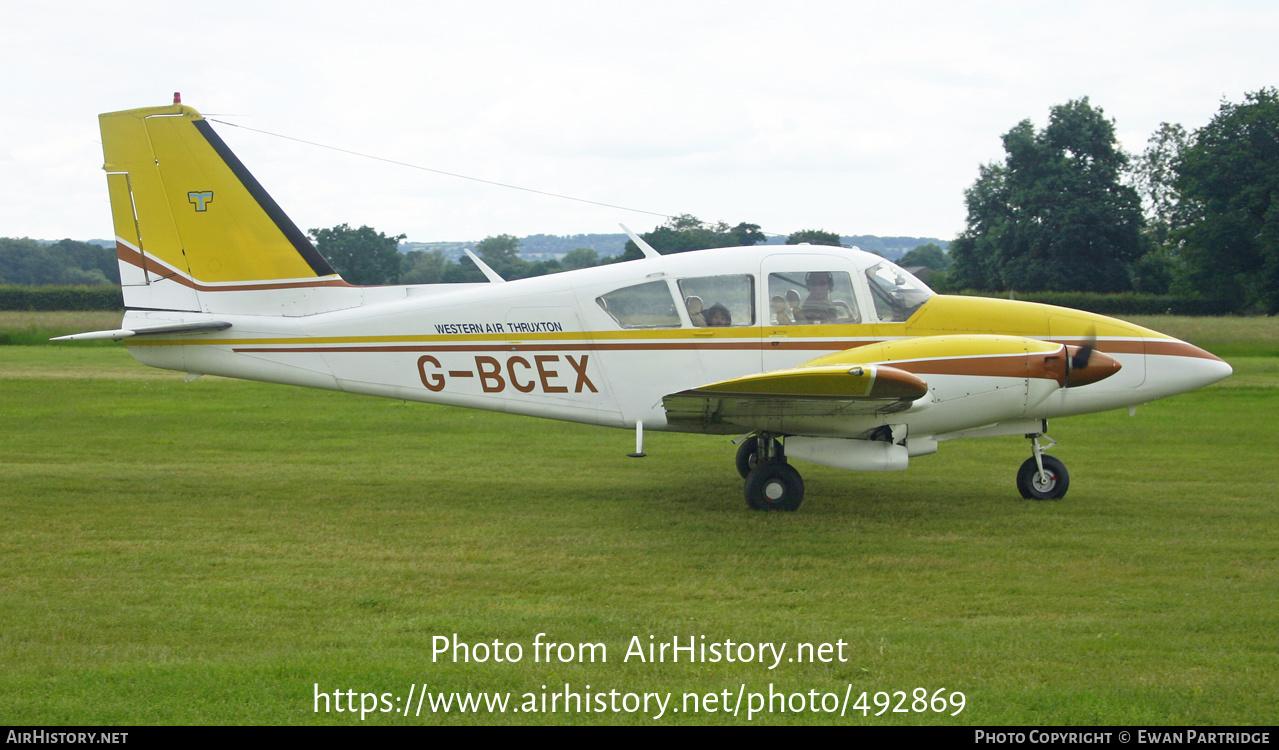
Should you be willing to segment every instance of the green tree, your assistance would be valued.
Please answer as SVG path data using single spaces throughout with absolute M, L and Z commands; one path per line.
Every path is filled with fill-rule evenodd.
M 440 249 L 425 251 L 411 251 L 401 256 L 401 271 L 400 282 L 406 284 L 432 284 L 443 283 L 446 272 L 451 262 Z
M 476 245 L 476 252 L 487 263 L 492 266 L 509 264 L 519 259 L 519 248 L 520 242 L 517 237 L 507 234 L 487 237 Z
M 560 261 L 553 259 L 528 262 L 524 275 L 520 278 L 525 278 L 557 273 L 566 270 L 562 265 Z
M 1198 291 L 1212 297 L 1239 299 L 1242 309 L 1253 309 L 1272 314 L 1279 312 L 1279 90 L 1269 88 L 1246 94 L 1244 103 L 1223 102 L 1217 115 L 1207 126 L 1197 131 L 1177 162 L 1176 188 L 1181 198 L 1180 209 L 1186 226 L 1173 230 L 1173 239 L 1181 243 L 1181 254 L 1187 268 L 1186 280 Z
M 488 281 L 481 270 L 468 258 L 463 258 L 460 262 L 450 263 L 445 270 L 444 283 L 482 283 Z
M 795 245 L 803 243 L 808 243 L 813 245 L 836 246 L 841 246 L 841 237 L 839 234 L 817 229 L 798 230 L 787 237 L 786 244 L 791 245 Z
M 520 241 L 517 237 L 507 234 L 486 237 L 476 245 L 475 251 L 486 264 L 505 279 L 510 280 L 529 276 L 529 264 L 519 256 Z M 470 265 L 468 260 L 463 264 Z
M 904 267 L 915 266 L 924 266 L 935 271 L 944 271 L 951 265 L 951 261 L 942 248 L 934 243 L 928 243 L 916 247 L 901 258 L 897 264 Z
M 757 224 L 743 223 L 738 224 L 729 231 L 733 237 L 734 241 L 732 246 L 751 246 L 762 243 L 767 242 L 767 236 L 761 231 L 761 227 Z
M 119 271 L 115 250 L 98 245 L 66 239 L 53 243 L 46 243 L 26 238 L 0 238 L 0 283 L 31 285 L 102 285 L 119 283 Z
M 1190 136 L 1181 125 L 1164 122 L 1148 140 L 1146 151 L 1133 159 L 1131 171 L 1132 182 L 1141 199 L 1147 234 L 1155 245 L 1161 246 L 1167 243 L 1171 230 L 1177 222 L 1180 199 L 1176 188 L 1177 166 L 1182 154 L 1190 143 Z
M 688 213 L 670 218 L 665 224 L 639 236 L 661 254 L 668 254 L 723 247 L 750 246 L 766 240 L 758 225 L 745 223 L 732 227 L 723 222 L 707 223 Z M 635 242 L 628 239 L 623 253 L 616 258 L 614 262 L 638 259 L 642 254 Z
M 1127 266 L 1144 254 L 1140 200 L 1134 188 L 1120 181 L 1129 160 L 1116 143 L 1114 123 L 1084 98 L 1051 108 L 1048 126 L 1038 133 L 1027 119 L 1004 135 L 1005 163 L 982 166 L 978 181 L 965 194 L 969 217 L 966 228 L 951 246 L 952 283 L 994 290 L 1117 292 L 1131 289 Z
M 1004 288 L 1000 270 L 1001 261 L 1000 248 L 1004 231 L 1014 217 L 1009 202 L 1009 188 L 1004 165 L 993 163 L 979 166 L 979 176 L 975 184 L 964 192 L 968 215 L 966 228 L 950 246 L 951 268 L 949 272 L 951 287 L 956 290 L 965 289 L 995 290 Z
M 592 267 L 600 264 L 600 259 L 597 251 L 592 248 L 577 248 L 566 253 L 560 262 L 564 270 L 575 270 L 583 268 Z
M 348 283 L 359 285 L 380 285 L 397 283 L 401 272 L 401 259 L 397 249 L 399 241 L 405 238 L 403 234 L 393 237 L 380 233 L 367 225 L 353 230 L 345 223 L 329 229 L 312 229 L 307 233 L 316 243 L 318 251 Z
M 1130 171 L 1130 182 L 1140 195 L 1145 222 L 1144 232 L 1148 249 L 1142 257 L 1131 264 L 1129 270 L 1134 291 L 1145 293 L 1167 294 L 1184 274 L 1179 252 L 1171 235 L 1173 229 L 1183 224 L 1181 202 L 1175 183 L 1177 176 L 1176 168 L 1182 153 L 1189 144 L 1191 138 L 1183 126 L 1164 122 L 1148 140 L 1145 151 L 1133 159 Z

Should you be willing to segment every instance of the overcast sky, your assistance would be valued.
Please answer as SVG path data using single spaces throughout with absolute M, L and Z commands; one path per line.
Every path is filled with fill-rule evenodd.
M 174 92 L 210 118 L 407 163 L 662 214 L 690 213 L 708 221 L 751 222 L 778 234 L 811 227 L 848 234 L 952 237 L 964 227 L 963 191 L 976 180 L 978 165 L 1003 158 L 1000 136 L 1025 118 L 1043 127 L 1050 107 L 1085 95 L 1115 121 L 1123 147 L 1137 153 L 1163 120 L 1201 128 L 1222 102 L 1279 82 L 1279 3 L 1268 2 L 747 2 L 619 2 L 256 1 L 54 2 L 5 4 L 0 63 L 0 236 L 110 238 L 111 229 L 96 114 L 169 103 Z M 496 234 L 616 232 L 619 221 L 643 232 L 662 222 L 657 216 L 519 192 L 369 160 L 215 123 L 215 128 L 302 229 L 360 223 L 413 241 L 474 240 Z

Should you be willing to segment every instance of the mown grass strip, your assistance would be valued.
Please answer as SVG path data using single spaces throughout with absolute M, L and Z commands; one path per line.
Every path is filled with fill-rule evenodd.
M 0 593 L 0 713 L 22 724 L 129 723 L 355 723 L 350 714 L 313 713 L 313 688 L 400 693 L 424 681 L 440 689 L 533 692 L 591 685 L 593 690 L 708 692 L 733 689 L 836 692 L 949 688 L 967 693 L 962 715 L 892 714 L 847 723 L 1098 724 L 1252 724 L 1272 722 L 1279 662 L 1274 489 L 1279 375 L 1271 359 L 1235 359 L 1236 375 L 1222 384 L 1138 409 L 1059 421 L 1052 430 L 1074 481 L 1063 502 L 1026 502 L 1017 497 L 1011 477 L 1028 452 L 1022 439 L 958 441 L 900 473 L 853 473 L 804 465 L 809 498 L 795 515 L 747 512 L 726 440 L 652 433 L 644 461 L 625 458 L 632 436 L 621 431 L 213 378 L 194 381 L 133 365 L 123 348 L 8 347 L 0 353 L 0 372 L 20 361 L 22 376 L 0 378 Z M 650 664 L 621 660 L 631 636 L 782 643 L 846 641 L 850 661 L 825 664 Z M 455 633 L 463 640 L 520 642 L 527 658 L 517 664 L 432 662 L 431 637 Z M 364 723 L 652 722 L 639 714 L 401 716 L 377 713 Z M 556 641 L 606 643 L 608 664 L 534 664 L 528 647 L 539 632 Z M 784 713 L 754 717 L 757 723 L 831 723 L 829 715 Z M 662 723 L 743 723 L 741 717 L 668 713 Z M 99 377 L 63 376 L 74 363 Z

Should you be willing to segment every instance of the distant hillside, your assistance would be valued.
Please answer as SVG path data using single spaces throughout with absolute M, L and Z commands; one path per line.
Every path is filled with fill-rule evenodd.
M 944 250 L 948 250 L 949 241 L 933 238 L 907 237 L 880 237 L 868 235 L 841 238 L 842 244 L 859 247 L 863 250 L 876 253 L 892 260 L 896 260 L 917 247 L 931 243 L 936 244 Z
M 474 248 L 476 241 L 467 241 L 463 242 L 402 242 L 398 244 L 398 252 L 405 253 L 417 251 L 424 252 L 439 250 L 449 259 L 456 260 L 464 256 L 463 248 Z
M 602 257 L 619 255 L 623 252 L 627 237 L 623 232 L 615 234 L 582 234 L 563 236 L 539 234 L 522 238 L 520 245 L 520 252 L 523 257 L 536 260 L 547 260 L 560 257 L 577 248 L 592 248 Z
M 922 237 L 881 237 L 870 235 L 860 235 L 856 236 L 843 236 L 839 239 L 844 247 L 857 247 L 865 251 L 875 253 L 891 260 L 896 260 L 917 247 L 931 243 L 936 244 L 944 250 L 948 249 L 949 241 L 934 238 Z M 785 244 L 786 237 L 770 237 L 766 244 L 775 245 Z
M 529 261 L 558 259 L 576 248 L 592 248 L 602 257 L 621 255 L 628 237 L 623 233 L 616 234 L 581 234 L 564 236 L 540 234 L 525 237 L 520 240 L 520 255 Z M 447 258 L 455 259 L 463 256 L 463 248 L 469 247 L 473 249 L 478 240 L 466 242 L 404 242 L 399 245 L 400 252 L 441 250 Z
M 624 234 L 581 234 L 564 236 L 540 234 L 525 237 L 520 240 L 520 256 L 530 261 L 557 259 L 576 248 L 590 248 L 596 250 L 600 257 L 616 256 L 622 253 L 628 237 Z M 881 237 L 869 235 L 840 237 L 843 246 L 855 246 L 893 260 L 897 259 L 916 247 L 930 243 L 936 244 L 945 250 L 950 242 L 935 238 L 903 237 Z M 455 260 L 463 256 L 463 248 L 474 248 L 478 240 L 462 242 L 406 242 L 399 245 L 400 252 L 441 250 L 447 258 Z M 784 244 L 785 237 L 771 237 L 766 244 Z

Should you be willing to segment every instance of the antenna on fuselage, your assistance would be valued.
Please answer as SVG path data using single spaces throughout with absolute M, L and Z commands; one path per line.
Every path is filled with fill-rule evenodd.
M 485 263 L 468 248 L 464 248 L 465 253 L 477 266 L 490 282 L 497 283 L 503 283 L 505 280 Z
M 650 245 L 631 230 L 625 224 L 618 224 L 630 238 L 636 244 L 646 257 L 651 259 L 660 257 L 660 254 Z

